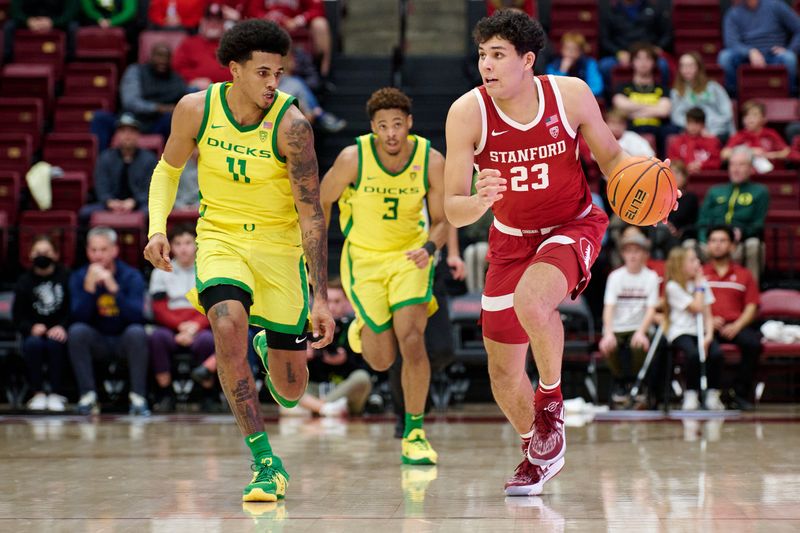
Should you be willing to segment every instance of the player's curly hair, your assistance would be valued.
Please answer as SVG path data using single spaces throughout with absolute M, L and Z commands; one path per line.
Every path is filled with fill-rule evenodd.
M 372 120 L 376 112 L 385 109 L 398 109 L 402 111 L 407 115 L 411 114 L 412 99 L 398 89 L 393 87 L 387 87 L 376 90 L 369 99 L 366 105 L 367 116 Z
M 231 61 L 242 63 L 250 60 L 254 51 L 279 54 L 284 57 L 288 54 L 291 44 L 291 39 L 288 33 L 275 22 L 258 19 L 251 19 L 237 23 L 223 34 L 217 52 L 217 58 L 221 65 L 228 66 Z
M 510 42 L 520 56 L 530 51 L 538 56 L 540 52 L 544 47 L 546 42 L 546 36 L 543 28 L 537 20 L 520 11 L 505 9 L 496 12 L 490 17 L 484 17 L 476 24 L 473 34 L 474 42 L 479 45 L 494 37 L 498 37 Z

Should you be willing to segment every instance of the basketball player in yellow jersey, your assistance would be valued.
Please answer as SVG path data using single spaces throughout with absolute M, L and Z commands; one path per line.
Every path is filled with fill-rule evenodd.
M 150 225 L 145 256 L 156 268 L 171 271 L 165 225 L 174 201 L 181 171 L 196 145 L 199 152 L 198 175 L 201 200 L 197 231 L 196 290 L 188 296 L 208 315 L 214 335 L 219 378 L 238 425 L 255 459 L 253 480 L 243 489 L 243 501 L 274 501 L 284 497 L 289 478 L 279 457 L 273 454 L 265 429 L 253 377 L 247 361 L 248 323 L 266 329 L 255 338 L 261 342 L 257 349 L 267 370 L 266 382 L 272 395 L 280 404 L 291 405 L 301 397 L 307 384 L 306 337 L 309 304 L 304 253 L 316 295 L 310 317 L 316 348 L 330 343 L 335 326 L 327 306 L 327 245 L 325 221 L 319 200 L 318 168 L 311 127 L 288 95 L 275 90 L 283 73 L 282 60 L 292 44 L 287 33 L 273 22 L 250 20 L 236 24 L 223 35 L 216 55 L 221 63 L 230 68 L 232 82 L 211 85 L 206 91 L 184 96 L 174 111 L 172 130 L 162 157 L 153 174 L 149 197 Z
M 354 303 L 357 318 L 349 330 L 352 347 L 377 371 L 387 370 L 395 360 L 397 343 L 403 358 L 402 381 L 405 403 L 405 430 L 402 445 L 402 462 L 406 464 L 435 464 L 438 456 L 427 440 L 423 428 L 423 415 L 430 382 L 430 365 L 424 342 L 424 333 L 428 317 L 437 307 L 432 295 L 434 254 L 446 241 L 449 227 L 443 213 L 443 155 L 431 148 L 428 140 L 408 133 L 412 127 L 411 100 L 398 89 L 386 88 L 374 92 L 366 105 L 373 133 L 357 137 L 355 145 L 344 148 L 322 181 L 320 194 L 328 223 L 332 202 L 339 200 L 341 228 L 346 238 L 341 261 L 342 282 L 350 301 Z M 425 203 L 430 217 L 430 233 L 426 232 Z

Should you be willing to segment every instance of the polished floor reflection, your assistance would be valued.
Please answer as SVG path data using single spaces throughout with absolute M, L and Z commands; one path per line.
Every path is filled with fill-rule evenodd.
M 0 531 L 217 532 L 238 531 L 313 532 L 540 531 L 799 531 L 800 519 L 800 409 L 788 407 L 761 410 L 757 415 L 736 418 L 624 420 L 572 420 L 577 426 L 568 428 L 567 466 L 539 498 L 504 498 L 501 487 L 518 461 L 517 438 L 492 405 L 430 421 L 427 431 L 441 458 L 437 467 L 402 467 L 391 420 L 355 421 L 290 419 L 268 424 L 273 444 L 292 476 L 286 502 L 242 505 L 239 498 L 250 471 L 245 448 L 228 416 L 154 417 L 147 421 L 114 416 L 93 421 L 77 418 L 0 417 Z

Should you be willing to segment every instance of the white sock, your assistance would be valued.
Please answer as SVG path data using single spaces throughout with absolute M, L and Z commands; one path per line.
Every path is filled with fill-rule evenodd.
M 540 389 L 541 389 L 546 392 L 548 392 L 556 389 L 561 383 L 561 379 L 559 378 L 555 383 L 551 385 L 546 385 L 541 381 L 540 380 L 538 385 Z
M 523 440 L 532 438 L 533 434 L 534 434 L 534 430 L 532 430 L 527 433 L 523 434 L 520 434 L 520 436 Z

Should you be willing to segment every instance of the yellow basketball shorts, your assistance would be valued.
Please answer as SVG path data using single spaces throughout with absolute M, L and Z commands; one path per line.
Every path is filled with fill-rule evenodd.
M 392 327 L 392 314 L 402 307 L 424 303 L 428 303 L 428 316 L 432 315 L 438 308 L 433 292 L 433 258 L 424 269 L 420 269 L 405 256 L 405 251 L 380 252 L 361 248 L 345 242 L 341 260 L 342 285 L 356 312 L 358 332 L 365 323 L 376 333 L 380 333 Z
M 253 302 L 250 311 L 250 324 L 281 333 L 299 335 L 305 331 L 309 312 L 309 293 L 302 247 L 275 243 L 263 239 L 256 233 L 225 231 L 206 225 L 197 234 L 196 287 L 186 296 L 199 311 L 205 312 L 199 301 L 199 293 L 211 286 L 227 284 L 241 288 L 250 294 Z

